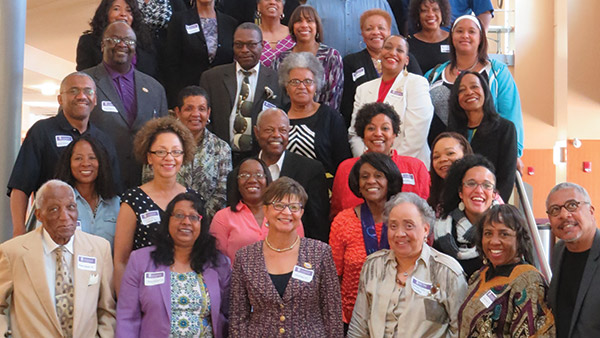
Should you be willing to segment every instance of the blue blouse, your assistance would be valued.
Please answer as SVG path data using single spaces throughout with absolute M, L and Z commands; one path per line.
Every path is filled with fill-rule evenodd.
M 78 210 L 78 227 L 80 226 L 82 231 L 102 237 L 108 240 L 111 245 L 111 248 L 113 248 L 114 237 L 117 217 L 120 209 L 120 198 L 117 196 L 106 200 L 99 196 L 99 200 L 95 216 L 91 207 L 88 203 L 74 187 L 75 197 Z

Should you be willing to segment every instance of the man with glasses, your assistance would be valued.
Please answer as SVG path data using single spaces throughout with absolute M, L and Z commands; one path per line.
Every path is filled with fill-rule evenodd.
M 113 176 L 117 185 L 117 190 L 120 191 L 121 185 L 119 166 L 114 145 L 108 136 L 89 121 L 90 113 L 96 104 L 96 87 L 92 78 L 84 73 L 76 72 L 68 75 L 61 81 L 60 92 L 57 98 L 60 108 L 56 116 L 38 121 L 28 130 L 16 160 L 9 180 L 7 193 L 10 198 L 10 203 L 13 226 L 13 236 L 24 234 L 26 230 L 25 223 L 29 196 L 34 192 L 45 182 L 54 177 L 56 166 L 63 150 L 75 139 L 84 134 L 89 134 L 103 145 L 108 154 Z
M 262 50 L 262 33 L 259 27 L 252 23 L 243 23 L 235 30 L 233 46 L 235 63 L 215 67 L 203 73 L 199 84 L 207 90 L 212 106 L 211 118 L 212 124 L 208 126 L 217 136 L 229 143 L 232 149 L 233 164 L 234 168 L 242 159 L 255 155 L 259 151 L 252 133 L 258 113 L 263 110 L 281 106 L 281 90 L 278 84 L 278 77 L 275 71 L 261 65 L 259 61 Z
M 556 321 L 557 337 L 600 337 L 600 322 L 597 317 L 600 310 L 600 293 L 596 290 L 600 282 L 600 232 L 597 228 L 594 216 L 594 209 L 587 191 L 582 187 L 573 183 L 566 182 L 556 185 L 550 192 L 546 201 L 547 212 L 553 234 L 560 239 L 554 247 L 551 263 L 553 275 L 548 294 L 548 299 Z
M 121 175 L 125 188 L 131 188 L 140 185 L 142 168 L 132 155 L 133 139 L 138 130 L 150 119 L 165 116 L 168 111 L 165 90 L 157 81 L 148 75 L 136 70 L 132 63 L 136 49 L 136 35 L 128 24 L 122 21 L 118 21 L 108 25 L 104 32 L 101 45 L 103 54 L 103 61 L 98 65 L 83 71 L 92 76 L 97 86 L 97 105 L 92 112 L 91 121 L 108 134 L 118 146 L 117 150 L 121 171 Z

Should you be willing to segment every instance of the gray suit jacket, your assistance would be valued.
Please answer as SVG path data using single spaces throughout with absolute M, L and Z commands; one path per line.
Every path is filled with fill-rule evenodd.
M 219 137 L 231 145 L 230 140 L 229 120 L 234 103 L 238 87 L 237 79 L 235 73 L 236 67 L 235 63 L 217 66 L 203 73 L 200 80 L 200 86 L 207 90 L 210 98 L 211 106 L 211 123 L 208 128 Z M 263 101 L 269 101 L 278 107 L 282 107 L 282 94 L 278 82 L 278 76 L 275 71 L 267 67 L 261 65 L 259 71 L 252 109 L 252 126 L 256 125 L 256 117 L 262 111 Z M 267 94 L 265 90 L 267 86 L 271 89 L 276 97 L 267 98 Z M 253 142 L 257 154 L 258 148 L 255 138 Z
M 600 292 L 596 289 L 600 284 L 600 230 L 596 229 L 592 246 L 589 253 L 583 274 L 570 324 L 569 337 L 574 338 L 600 337 L 600 322 L 599 318 L 600 308 Z M 556 317 L 557 309 L 558 287 L 563 256 L 565 249 L 565 242 L 561 240 L 554 247 L 552 258 L 552 268 L 553 276 L 548 293 L 549 303 Z
M 161 84 L 151 77 L 139 71 L 134 70 L 135 87 L 137 102 L 137 116 L 132 126 L 128 125 L 124 106 L 114 86 L 111 78 L 103 64 L 101 64 L 83 71 L 94 78 L 97 88 L 97 104 L 91 114 L 90 119 L 96 126 L 109 135 L 115 144 L 120 165 L 122 181 L 125 189 L 135 187 L 141 184 L 142 164 L 136 161 L 133 152 L 133 139 L 138 130 L 150 119 L 167 115 L 168 111 L 165 91 Z M 111 101 L 117 112 L 103 110 L 104 101 Z

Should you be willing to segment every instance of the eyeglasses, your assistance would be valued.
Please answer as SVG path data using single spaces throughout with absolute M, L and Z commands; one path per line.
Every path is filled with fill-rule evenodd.
M 202 216 L 193 214 L 191 215 L 187 215 L 180 213 L 176 213 L 171 216 L 172 217 L 173 217 L 181 222 L 182 221 L 186 218 L 188 218 L 191 223 L 195 223 L 199 222 L 202 218 Z
M 253 49 L 257 47 L 258 45 L 262 43 L 262 39 L 261 41 L 255 42 L 247 42 L 235 41 L 233 44 L 234 48 L 237 49 L 241 49 L 245 46 L 247 46 L 248 49 Z
M 136 45 L 136 41 L 132 39 L 128 38 L 109 37 L 105 37 L 107 38 L 104 38 L 104 41 L 113 45 L 117 45 L 122 42 L 127 46 L 131 47 Z
M 488 181 L 484 181 L 483 183 L 477 183 L 477 182 L 473 180 L 468 180 L 470 181 L 464 182 L 462 184 L 463 186 L 468 188 L 471 189 L 475 189 L 478 187 L 476 186 L 481 186 L 483 190 L 489 190 L 487 191 L 493 190 L 495 189 L 495 185 L 492 183 Z
M 247 180 L 251 177 L 253 177 L 256 179 L 262 179 L 266 177 L 267 176 L 263 173 L 252 173 L 254 174 L 246 173 L 242 173 L 238 175 L 237 178 L 241 180 Z
M 166 156 L 170 154 L 173 157 L 179 157 L 183 155 L 185 151 L 181 150 L 174 150 L 170 151 L 162 150 L 157 150 L 155 151 L 149 151 L 149 153 L 153 154 L 160 158 L 165 158 Z
M 292 213 L 296 213 L 302 210 L 304 206 L 300 203 L 293 203 L 287 204 L 279 202 L 273 202 L 271 203 L 270 203 L 276 211 L 282 211 L 287 207 L 290 211 Z
M 580 205 L 583 204 L 590 204 L 589 202 L 572 200 L 568 200 L 562 205 L 554 205 L 550 206 L 546 212 L 549 216 L 555 217 L 559 215 L 563 207 L 569 212 L 573 212 L 577 211 Z
M 83 88 L 73 87 L 69 89 L 62 92 L 60 93 L 66 93 L 73 96 L 77 96 L 78 95 L 82 92 L 88 97 L 92 97 L 94 95 L 95 91 L 93 88 L 87 87 Z
M 288 85 L 292 86 L 293 87 L 297 87 L 302 83 L 307 87 L 311 86 L 314 84 L 314 80 L 310 79 L 298 80 L 300 79 L 292 79 L 288 81 Z

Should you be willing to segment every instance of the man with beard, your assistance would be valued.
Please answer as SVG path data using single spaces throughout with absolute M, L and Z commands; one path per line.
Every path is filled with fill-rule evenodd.
M 105 148 L 108 154 L 114 180 L 117 185 L 117 191 L 120 191 L 121 184 L 119 166 L 114 145 L 108 136 L 89 121 L 90 113 L 96 104 L 96 87 L 92 78 L 85 73 L 75 72 L 66 76 L 60 84 L 60 93 L 57 98 L 60 108 L 56 116 L 36 122 L 28 131 L 15 162 L 8 184 L 8 190 L 13 226 L 13 237 L 25 233 L 25 221 L 29 196 L 34 192 L 45 182 L 54 177 L 56 165 L 63 150 L 75 139 L 84 134 L 88 134 L 98 140 Z

